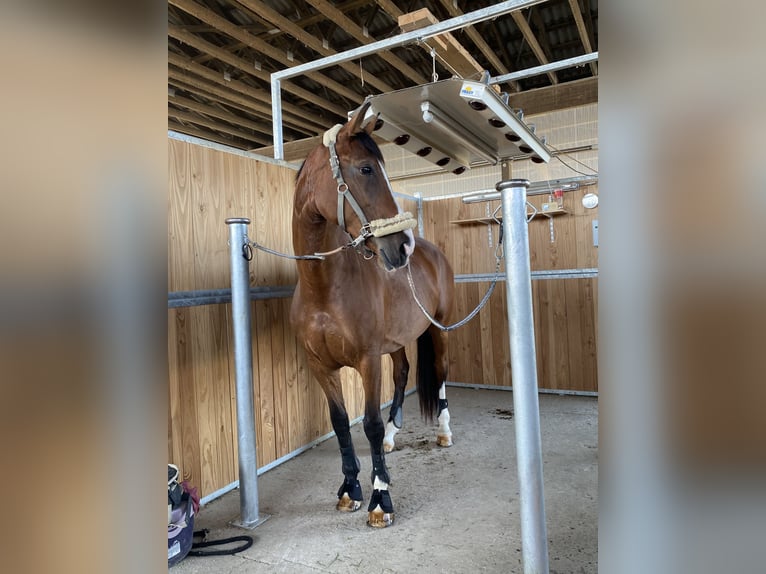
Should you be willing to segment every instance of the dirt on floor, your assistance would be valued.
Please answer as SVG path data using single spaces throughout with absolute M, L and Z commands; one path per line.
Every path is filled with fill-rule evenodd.
M 411 394 L 404 403 L 404 428 L 397 436 L 396 451 L 386 456 L 392 482 L 390 490 L 395 509 L 395 525 L 383 530 L 367 527 L 366 501 L 360 511 L 350 514 L 335 511 L 336 493 L 342 481 L 339 453 L 335 437 L 258 477 L 260 513 L 272 516 L 254 530 L 247 531 L 228 525 L 239 517 L 239 492 L 233 491 L 201 508 L 194 529 L 209 528 L 209 540 L 249 533 L 255 539 L 252 547 L 236 555 L 219 557 L 188 557 L 170 570 L 172 574 L 233 573 L 429 573 L 522 572 L 517 471 L 512 392 L 449 387 L 448 394 L 454 445 L 446 449 L 435 445 L 435 426 L 421 422 L 416 397 Z M 588 397 L 540 395 L 540 405 L 550 572 L 556 574 L 588 574 L 597 572 L 598 399 Z M 362 468 L 360 478 L 366 499 L 371 494 L 369 447 L 360 423 L 351 430 Z

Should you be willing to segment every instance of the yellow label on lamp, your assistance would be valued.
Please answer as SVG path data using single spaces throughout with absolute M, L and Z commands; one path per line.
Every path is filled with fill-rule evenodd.
M 478 98 L 482 97 L 484 90 L 486 86 L 483 84 L 463 82 L 460 92 L 460 97 L 471 98 Z

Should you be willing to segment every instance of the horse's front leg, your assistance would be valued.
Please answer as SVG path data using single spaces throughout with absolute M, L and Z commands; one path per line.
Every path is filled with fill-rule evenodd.
M 346 410 L 342 393 L 342 386 L 338 370 L 330 370 L 320 364 L 310 362 L 311 369 L 320 384 L 327 398 L 331 422 L 337 438 L 341 454 L 344 480 L 337 493 L 338 499 L 337 510 L 347 512 L 354 512 L 360 508 L 363 500 L 362 489 L 357 477 L 360 470 L 360 463 L 355 453 L 351 435 L 348 415 Z
M 393 451 L 395 447 L 395 443 L 394 439 L 397 432 L 402 429 L 403 419 L 403 415 L 402 410 L 406 385 L 408 380 L 409 366 L 404 347 L 390 354 L 393 362 L 393 376 L 395 388 L 388 421 L 385 428 L 385 435 L 383 441 L 384 452 L 389 453 Z
M 368 525 L 378 528 L 384 528 L 393 524 L 394 518 L 394 511 L 389 491 L 390 479 L 384 456 L 383 441 L 385 430 L 380 408 L 381 369 L 379 356 L 365 358 L 360 366 L 365 392 L 365 413 L 363 422 L 365 433 L 369 441 L 371 451 L 372 467 L 371 479 L 373 487 L 373 491 L 368 508 Z

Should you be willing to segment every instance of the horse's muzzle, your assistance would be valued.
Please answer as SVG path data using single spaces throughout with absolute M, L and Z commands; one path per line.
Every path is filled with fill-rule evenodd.
M 405 266 L 414 250 L 415 246 L 414 237 L 410 229 L 402 232 L 387 236 L 375 239 L 381 261 L 384 267 L 388 272 Z

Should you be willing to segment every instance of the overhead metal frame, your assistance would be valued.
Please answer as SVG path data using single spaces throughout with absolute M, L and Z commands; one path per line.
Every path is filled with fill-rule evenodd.
M 281 82 L 286 79 L 373 54 L 377 52 L 410 43 L 419 41 L 508 13 L 542 3 L 546 0 L 508 0 L 439 23 L 379 41 L 300 65 L 291 67 L 271 74 L 271 84 L 274 154 L 275 159 L 284 159 L 282 120 Z

